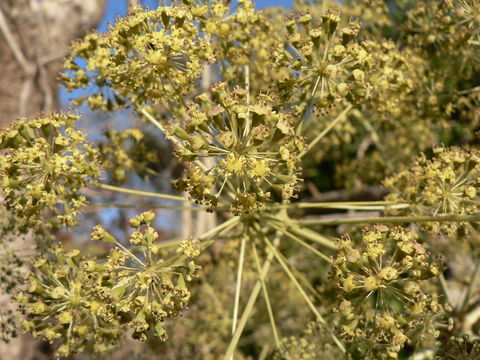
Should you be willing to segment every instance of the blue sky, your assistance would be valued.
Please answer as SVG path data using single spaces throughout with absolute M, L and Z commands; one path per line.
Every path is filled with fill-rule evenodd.
M 108 24 L 110 22 L 114 20 L 116 16 L 124 16 L 127 11 L 127 0 L 108 0 L 108 4 L 106 14 L 99 27 L 99 29 L 104 30 Z M 270 0 L 258 0 L 254 1 L 259 9 L 267 6 L 283 6 L 288 8 L 291 7 L 293 0 L 278 0 L 274 1 Z M 158 0 L 142 0 L 143 5 L 155 8 L 158 3 Z

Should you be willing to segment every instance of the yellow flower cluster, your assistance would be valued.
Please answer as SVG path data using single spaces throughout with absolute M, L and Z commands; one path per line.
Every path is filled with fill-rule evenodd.
M 106 320 L 113 311 L 111 305 L 104 301 L 103 296 L 96 290 L 99 285 L 99 274 L 93 271 L 92 261 L 81 257 L 78 250 L 66 250 L 59 246 L 55 246 L 48 254 L 40 256 L 33 263 L 35 270 L 28 276 L 28 286 L 25 292 L 22 292 L 16 297 L 26 317 L 22 324 L 25 331 L 30 332 L 35 338 L 40 337 L 51 343 L 63 339 L 56 353 L 57 357 L 65 357 L 74 352 L 90 350 L 101 354 L 111 348 L 111 344 L 118 340 L 120 333 L 118 323 L 112 319 Z
M 186 286 L 186 282 L 191 280 L 195 276 L 198 269 L 192 259 L 200 253 L 199 244 L 187 241 L 183 242 L 178 250 L 164 257 L 157 240 L 159 235 L 152 226 L 155 216 L 154 212 L 148 211 L 140 214 L 130 220 L 130 226 L 136 230 L 131 233 L 128 240 L 132 247 L 145 255 L 142 259 L 124 247 L 98 224 L 91 233 L 91 239 L 118 245 L 109 254 L 105 263 L 96 266 L 96 272 L 101 265 L 102 282 L 108 284 L 102 290 L 115 305 L 114 313 L 121 324 L 125 325 L 133 331 L 132 337 L 143 341 L 152 336 L 165 341 L 167 335 L 164 326 L 164 319 L 180 316 L 180 312 L 187 307 L 190 297 L 190 293 Z
M 409 168 L 390 178 L 385 181 L 385 186 L 394 192 L 388 198 L 395 201 L 408 203 L 409 207 L 400 211 L 404 214 L 413 215 L 474 215 L 479 213 L 480 161 L 480 152 L 475 149 L 462 149 L 454 147 L 452 148 L 438 148 L 434 150 L 435 156 L 430 160 L 423 156 L 419 157 Z M 423 226 L 430 230 L 439 231 L 452 235 L 462 235 L 471 230 L 471 225 L 465 223 L 428 223 Z
M 416 234 L 403 228 L 389 228 L 384 225 L 365 230 L 359 247 L 346 235 L 337 241 L 338 250 L 329 275 L 337 284 L 341 292 L 340 301 L 337 310 L 343 320 L 340 332 L 349 344 L 349 351 L 358 358 L 383 359 L 393 358 L 417 331 L 428 332 L 434 337 L 440 334 L 433 328 L 427 328 L 428 319 L 440 317 L 446 311 L 434 295 L 429 294 L 422 289 L 422 284 L 425 280 L 439 275 L 443 270 L 443 264 L 432 256 L 419 241 Z
M 199 95 L 188 107 L 186 118 L 170 123 L 170 136 L 175 136 L 182 145 L 177 154 L 183 160 L 187 161 L 191 166 L 187 177 L 173 182 L 178 191 L 188 191 L 191 197 L 201 203 L 216 206 L 220 195 L 225 195 L 231 203 L 231 211 L 236 214 L 247 213 L 256 209 L 273 197 L 269 189 L 277 190 L 284 200 L 292 199 L 297 188 L 298 178 L 297 154 L 304 149 L 303 139 L 295 135 L 296 121 L 289 113 L 274 110 L 271 97 L 262 95 L 250 103 L 249 95 L 243 88 L 237 88 L 232 92 L 228 92 L 226 83 L 218 83 L 211 89 L 212 99 L 206 94 Z M 213 164 L 200 162 L 205 158 L 212 158 Z M 216 188 L 220 178 L 220 188 Z
M 185 284 L 197 274 L 198 266 L 192 261 L 200 252 L 201 248 L 198 242 L 185 240 L 177 250 L 165 255 L 157 242 L 158 234 L 151 225 L 155 218 L 154 212 L 145 212 L 131 219 L 129 224 L 136 230 L 130 234 L 129 243 L 145 255 L 141 259 L 126 248 L 100 226 L 95 226 L 91 234 L 91 239 L 116 245 L 104 260 L 79 257 L 79 250 L 65 250 L 58 245 L 34 261 L 35 270 L 30 273 L 27 290 L 19 294 L 17 298 L 26 316 L 22 326 L 35 337 L 40 337 L 52 343 L 61 338 L 63 342 L 58 349 L 57 356 L 64 357 L 75 352 L 88 350 L 97 353 L 105 352 L 118 342 L 124 331 L 132 330 L 132 338 L 143 340 L 153 337 L 165 340 L 167 336 L 164 326 L 165 319 L 179 316 L 181 311 L 186 308 L 191 295 Z
M 86 100 L 91 108 L 111 110 L 126 103 L 132 103 L 137 106 L 147 103 L 161 103 L 177 99 L 191 91 L 202 72 L 204 64 L 215 61 L 210 43 L 199 35 L 198 25 L 189 6 L 175 5 L 177 6 L 162 6 L 152 11 L 145 11 L 138 9 L 120 20 L 105 33 L 92 33 L 74 45 L 70 54 L 64 65 L 63 81 L 67 89 L 71 91 L 89 87 L 90 93 L 76 100 L 78 104 Z
M 283 41 L 283 34 L 284 30 L 281 24 L 279 12 L 263 12 L 255 11 L 254 4 L 249 0 L 240 0 L 234 12 L 228 15 L 228 9 L 222 1 L 213 6 L 213 11 L 205 17 L 203 28 L 205 32 L 212 40 L 212 46 L 214 46 L 215 54 L 219 64 L 222 68 L 222 80 L 233 86 L 245 83 L 247 76 L 249 80 L 250 91 L 253 96 L 257 95 L 260 91 L 266 91 L 274 79 L 279 79 L 283 72 L 273 66 L 271 59 L 272 54 L 276 46 Z M 248 73 L 245 71 L 248 66 Z
M 23 233 L 33 230 L 39 233 L 64 226 L 72 226 L 76 221 L 75 217 L 80 208 L 86 204 L 86 198 L 78 192 L 91 180 L 98 178 L 98 155 L 96 150 L 88 143 L 84 134 L 72 126 L 78 118 L 76 115 L 55 113 L 28 120 L 22 119 L 14 123 L 0 134 L 0 173 L 2 180 L 2 190 L 5 196 L 5 203 L 8 209 L 16 218 L 19 225 L 18 230 Z M 46 223 L 43 217 L 47 210 L 51 213 Z
M 321 24 L 316 24 L 309 12 L 299 16 L 285 19 L 285 25 L 288 32 L 287 41 L 287 46 L 277 50 L 275 57 L 277 66 L 289 68 L 290 72 L 288 77 L 281 81 L 279 85 L 283 95 L 287 99 L 295 98 L 300 104 L 295 111 L 299 114 L 303 114 L 312 110 L 309 106 L 320 110 L 326 110 L 340 100 L 346 100 L 351 103 L 355 103 L 370 96 L 371 86 L 366 80 L 366 73 L 371 65 L 371 58 L 367 50 L 354 40 L 360 29 L 360 24 L 352 21 L 342 27 L 340 12 L 335 10 L 330 10 L 321 16 Z

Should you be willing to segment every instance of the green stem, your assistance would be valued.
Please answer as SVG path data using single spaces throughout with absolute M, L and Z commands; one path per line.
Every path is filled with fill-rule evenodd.
M 215 227 L 198 237 L 197 240 L 202 240 L 207 238 L 214 234 L 218 233 L 222 233 L 223 230 L 229 230 L 239 223 L 240 219 L 240 217 L 233 217 L 228 220 Z
M 130 256 L 132 260 L 136 261 L 142 268 L 145 268 L 145 264 L 136 256 L 126 248 L 119 242 L 115 239 L 116 245 L 121 248 L 124 252 Z
M 237 326 L 238 316 L 239 303 L 240 299 L 241 287 L 244 260 L 245 256 L 246 236 L 243 236 L 241 241 L 239 257 L 238 266 L 236 285 L 236 289 L 234 303 L 233 317 L 232 326 L 232 335 L 234 334 Z
M 272 209 L 278 209 L 285 208 L 289 210 L 295 209 L 314 208 L 325 208 L 352 210 L 374 210 L 397 209 L 404 209 L 409 207 L 409 204 L 398 204 L 390 202 L 380 201 L 376 202 L 334 202 L 300 203 L 285 204 L 273 205 L 266 207 Z
M 149 192 L 137 190 L 129 189 L 122 188 L 110 185 L 94 182 L 90 182 L 91 185 L 107 190 L 136 195 L 143 196 L 160 198 L 164 199 L 180 201 L 185 202 L 194 202 L 187 198 L 179 196 L 165 194 Z
M 140 110 L 141 114 L 145 116 L 149 121 L 163 133 L 166 138 L 181 148 L 184 148 L 183 144 L 175 137 L 174 136 L 170 136 L 166 130 L 160 122 L 153 116 L 147 111 L 143 108 L 141 109 Z
M 444 293 L 448 303 L 453 309 L 454 305 L 453 300 L 452 300 L 448 286 L 447 282 L 443 274 L 440 274 L 439 278 L 441 287 Z
M 318 233 L 310 229 L 306 228 L 300 226 L 299 221 L 293 221 L 288 218 L 283 218 L 267 217 L 267 219 L 273 221 L 277 222 L 281 226 L 285 226 L 292 232 L 297 235 L 315 242 L 323 246 L 331 249 L 336 250 L 337 248 L 334 241 L 325 236 Z
M 159 249 L 167 248 L 169 247 L 176 246 L 181 243 L 182 240 L 178 239 L 180 240 L 172 240 L 162 241 L 157 244 L 156 244 Z
M 269 350 L 269 346 L 270 345 L 266 344 L 264 345 L 263 345 L 262 349 L 258 358 L 258 360 L 263 360 L 267 359 L 268 354 Z
M 200 211 L 204 211 L 208 209 L 206 207 L 196 206 L 167 206 L 151 204 L 129 204 L 107 203 L 90 203 L 89 206 L 105 208 L 137 208 L 142 209 L 146 208 L 151 209 L 156 209 L 179 210 L 185 210 Z
M 468 307 L 470 300 L 474 292 L 477 285 L 478 279 L 480 275 L 480 258 L 477 258 L 475 262 L 475 266 L 470 283 L 468 287 L 467 292 L 464 299 L 463 300 L 461 308 L 462 312 L 463 311 Z
M 289 238 L 293 240 L 298 243 L 324 260 L 332 264 L 332 260 L 327 256 L 321 252 L 305 242 L 301 239 L 288 231 L 284 228 L 275 224 L 276 223 L 269 222 L 269 224 L 277 230 L 280 231 Z
M 352 224 L 381 224 L 386 223 L 397 224 L 415 222 L 469 222 L 480 221 L 480 215 L 452 215 L 448 216 L 403 216 L 381 217 L 369 217 L 326 219 L 316 219 L 296 220 L 292 220 L 294 223 L 306 226 L 313 225 L 329 225 Z
M 293 274 L 288 267 L 288 266 L 284 261 L 281 256 L 279 256 L 277 249 L 273 247 L 273 246 L 268 239 L 264 237 L 263 239 L 270 248 L 274 255 L 274 256 L 285 272 L 307 303 L 312 312 L 314 313 L 318 320 L 330 334 L 332 338 L 342 352 L 345 353 L 346 351 L 343 345 L 333 332 L 332 332 L 327 323 L 316 307 L 314 305 L 309 297 Z
M 319 134 L 317 135 L 307 147 L 308 148 L 299 154 L 299 158 L 301 158 L 319 142 L 324 136 L 328 134 L 333 127 L 337 125 L 352 108 L 353 106 L 350 104 Z
M 252 314 L 252 311 L 261 289 L 261 282 L 259 278 L 255 284 L 252 290 L 244 310 L 240 319 L 237 327 L 228 346 L 226 353 L 223 360 L 230 360 L 233 355 L 246 324 Z M 273 253 L 271 251 L 267 256 L 266 260 L 263 265 L 260 276 L 260 278 L 264 279 L 270 268 L 273 257 Z M 275 238 L 273 246 L 278 246 L 279 242 L 279 238 Z
M 265 301 L 272 329 L 276 347 L 280 349 L 281 345 L 277 330 L 275 319 L 272 308 L 267 288 L 264 280 L 261 276 L 261 268 L 259 259 L 255 244 L 253 241 L 252 245 L 253 253 L 259 276 L 259 280 L 260 280 Z

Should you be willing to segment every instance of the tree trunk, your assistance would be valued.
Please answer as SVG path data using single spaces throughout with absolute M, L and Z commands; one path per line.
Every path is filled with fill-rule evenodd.
M 1 0 L 0 5 L 0 68 L 2 75 L 2 79 L 0 83 L 0 127 L 4 127 L 20 116 L 31 116 L 43 111 L 47 112 L 59 107 L 57 77 L 70 44 L 74 39 L 84 36 L 89 30 L 97 25 L 102 17 L 106 0 Z

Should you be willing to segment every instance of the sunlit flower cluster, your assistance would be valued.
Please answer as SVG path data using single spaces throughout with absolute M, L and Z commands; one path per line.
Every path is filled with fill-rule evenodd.
M 293 197 L 298 186 L 298 163 L 297 154 L 305 148 L 302 138 L 295 135 L 296 119 L 287 113 L 274 110 L 271 104 L 273 100 L 267 95 L 259 95 L 257 99 L 250 99 L 246 90 L 238 87 L 229 93 L 225 83 L 218 83 L 211 89 L 212 99 L 206 94 L 199 95 L 188 107 L 186 119 L 180 119 L 171 124 L 170 133 L 181 141 L 182 146 L 177 153 L 179 157 L 192 165 L 186 178 L 177 180 L 174 184 L 178 191 L 187 191 L 191 197 L 201 203 L 216 206 L 221 195 L 225 194 L 231 203 L 231 211 L 235 213 L 247 213 L 260 207 L 262 203 L 272 198 L 271 190 L 276 190 L 285 201 Z M 203 158 L 213 158 L 212 167 L 198 162 Z
M 240 84 L 244 85 L 248 77 L 251 94 L 256 95 L 261 91 L 265 91 L 272 82 L 282 76 L 282 71 L 274 67 L 271 59 L 272 53 L 276 46 L 283 41 L 283 29 L 278 11 L 263 12 L 255 11 L 254 4 L 249 0 L 243 0 L 238 2 L 235 12 L 229 14 L 227 7 L 223 4 L 214 5 L 212 13 L 207 14 L 203 27 L 205 32 L 212 40 L 218 62 L 222 69 L 222 80 L 234 86 Z
M 63 342 L 56 353 L 59 358 L 74 352 L 89 350 L 97 353 L 106 351 L 118 342 L 123 331 L 130 331 L 133 338 L 143 340 L 153 337 L 165 340 L 167 336 L 164 326 L 165 319 L 180 316 L 181 311 L 187 307 L 190 297 L 190 293 L 185 284 L 197 274 L 198 267 L 192 259 L 200 254 L 201 248 L 199 242 L 187 239 L 181 242 L 179 249 L 165 254 L 157 240 L 158 234 L 151 225 L 155 218 L 154 212 L 144 212 L 131 219 L 130 226 L 135 229 L 130 235 L 128 242 L 134 247 L 129 250 L 99 225 L 93 228 L 90 239 L 116 245 L 104 260 L 80 257 L 79 250 L 65 250 L 60 246 L 56 246 L 47 254 L 41 256 L 34 261 L 35 270 L 30 273 L 27 288 L 17 296 L 26 317 L 22 324 L 25 330 L 52 343 L 61 338 Z M 135 256 L 136 248 L 142 256 Z
M 366 73 L 370 66 L 371 59 L 366 49 L 354 40 L 360 29 L 360 24 L 353 22 L 343 25 L 340 12 L 335 10 L 330 10 L 322 15 L 321 25 L 314 22 L 309 12 L 302 15 L 285 19 L 285 25 L 288 32 L 286 47 L 277 50 L 275 61 L 279 67 L 284 66 L 290 70 L 290 76 L 283 80 L 279 86 L 282 90 L 285 98 L 290 99 L 296 95 L 301 105 L 296 111 L 300 114 L 312 110 L 307 108 L 311 106 L 317 109 L 325 110 L 334 105 L 335 102 L 344 99 L 350 102 L 355 103 L 370 96 L 371 86 L 366 80 Z
M 166 257 L 162 256 L 161 247 L 158 242 L 158 234 L 152 226 L 155 216 L 154 212 L 144 212 L 131 219 L 130 226 L 135 229 L 130 235 L 129 240 L 131 251 L 126 248 L 98 224 L 91 233 L 91 239 L 112 243 L 117 245 L 109 254 L 106 260 L 102 265 L 104 273 L 104 281 L 111 285 L 104 290 L 115 304 L 115 313 L 133 332 L 132 337 L 136 339 L 145 340 L 151 335 L 163 340 L 167 337 L 163 323 L 166 318 L 179 316 L 181 311 L 187 307 L 190 297 L 190 293 L 186 286 L 186 282 L 191 280 L 195 276 L 198 269 L 192 259 L 200 253 L 199 245 L 189 240 L 182 242 L 180 248 Z M 141 258 L 131 252 L 136 250 L 145 255 Z
M 214 60 L 213 51 L 209 42 L 199 36 L 199 30 L 189 6 L 176 5 L 172 6 L 161 6 L 151 12 L 138 9 L 115 23 L 106 34 L 92 33 L 74 45 L 72 51 L 65 64 L 65 71 L 63 78 L 66 87 L 70 91 L 81 88 L 89 88 L 87 96 L 77 99 L 77 104 L 86 100 L 91 108 L 111 110 L 117 106 L 122 106 L 129 102 L 138 106 L 148 102 L 156 103 L 167 102 L 173 98 L 177 99 L 192 90 L 203 69 L 203 65 Z
M 105 352 L 111 347 L 111 343 L 118 339 L 119 330 L 114 321 L 106 321 L 105 315 L 113 311 L 110 305 L 104 302 L 95 289 L 98 282 L 98 274 L 92 272 L 92 261 L 82 258 L 78 250 L 66 250 L 57 245 L 50 253 L 41 256 L 32 262 L 35 269 L 28 277 L 28 286 L 25 292 L 21 292 L 17 298 L 21 308 L 26 317 L 23 323 L 24 330 L 30 332 L 35 338 L 39 337 L 51 343 L 63 340 L 56 353 L 57 357 L 64 357 L 73 352 L 84 351 L 90 348 L 96 352 Z
M 0 133 L 0 175 L 2 179 L 2 190 L 7 208 L 16 218 L 19 225 L 18 230 L 25 233 L 31 230 L 39 232 L 45 229 L 56 229 L 63 225 L 70 226 L 74 224 L 76 215 L 80 208 L 86 204 L 86 198 L 78 192 L 92 179 L 97 179 L 99 175 L 97 151 L 88 143 L 84 134 L 72 126 L 79 117 L 69 114 L 51 114 L 29 120 L 22 119 L 14 123 L 7 129 Z M 43 216 L 48 211 L 50 215 L 47 222 L 43 222 Z
M 73 103 L 108 112 L 124 111 L 110 130 L 96 116 L 96 149 L 74 125 L 78 117 L 70 114 L 42 115 L 32 120 L 22 119 L 0 133 L 0 290 L 17 296 L 23 330 L 49 343 L 49 357 L 76 357 L 75 353 L 88 352 L 95 358 L 204 359 L 272 359 L 373 360 L 430 358 L 447 359 L 478 359 L 478 322 L 480 263 L 478 256 L 480 161 L 480 2 L 476 0 L 297 0 L 291 11 L 276 9 L 257 11 L 252 0 L 163 0 L 155 11 L 142 9 L 139 2 L 130 1 L 128 15 L 109 26 L 106 32 L 95 32 L 74 43 L 61 76 L 67 90 L 82 94 Z M 85 227 L 72 228 L 89 196 L 106 197 L 89 207 L 83 222 L 89 229 L 102 218 L 108 225 L 94 225 L 86 244 Z M 15 315 L 0 308 L 0 339 L 15 335 Z M 21 253 L 12 241 L 33 240 L 28 254 Z M 156 208 L 131 218 L 131 210 L 147 205 Z M 158 190 L 171 181 L 178 195 Z M 30 268 L 22 260 L 36 253 Z M 155 218 L 169 210 L 175 218 Z M 359 224 L 377 224 L 360 232 Z M 99 169 L 108 174 L 99 184 Z M 409 224 L 406 228 L 380 224 Z M 71 250 L 72 242 L 83 250 Z

